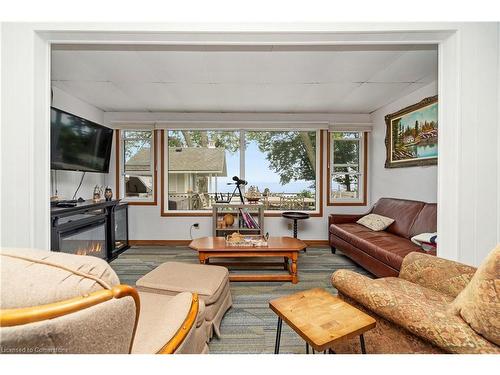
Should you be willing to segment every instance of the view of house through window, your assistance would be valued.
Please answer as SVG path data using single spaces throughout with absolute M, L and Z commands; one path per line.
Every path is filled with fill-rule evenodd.
M 152 199 L 153 195 L 153 185 L 154 181 L 153 174 L 154 169 L 153 152 L 153 130 L 122 130 L 123 157 L 124 165 L 123 171 L 124 177 L 124 194 L 125 198 L 135 198 L 147 200 Z
M 363 175 L 364 171 L 363 158 L 363 132 L 349 132 L 335 131 L 330 133 L 329 141 L 330 145 L 329 149 L 330 155 L 330 190 L 329 192 L 331 201 L 344 202 L 363 201 Z
M 198 210 L 211 209 L 216 193 L 225 193 L 233 190 L 232 185 L 228 185 L 232 180 L 232 176 L 240 174 L 240 133 L 236 131 L 184 130 L 173 130 L 168 132 L 168 209 L 173 210 Z
M 260 200 L 268 210 L 316 210 L 316 149 L 317 131 L 283 131 L 197 130 L 169 130 L 168 135 L 168 170 L 168 210 L 210 210 L 217 197 L 226 199 L 234 189 L 232 177 L 238 176 L 248 181 L 245 191 L 251 189 L 259 192 Z M 241 161 L 244 156 L 245 163 L 241 166 Z M 240 145 L 246 145 L 242 150 Z

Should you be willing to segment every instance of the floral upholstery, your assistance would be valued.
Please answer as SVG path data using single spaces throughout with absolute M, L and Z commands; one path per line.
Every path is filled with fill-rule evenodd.
M 364 333 L 367 354 L 384 354 L 388 353 L 397 354 L 420 354 L 445 353 L 442 349 L 410 333 L 400 326 L 379 316 L 347 296 L 339 293 L 339 297 L 360 310 L 370 315 L 378 321 L 375 328 Z M 340 341 L 334 344 L 333 349 L 336 353 L 353 354 L 361 354 L 360 341 L 358 337 L 354 337 L 349 339 Z
M 492 251 L 478 269 L 471 281 L 463 291 L 458 296 L 452 304 L 451 309 L 461 316 L 475 331 L 497 345 L 500 345 L 500 244 L 496 249 Z
M 446 352 L 453 353 L 500 353 L 499 347 L 476 333 L 461 317 L 449 311 L 449 307 L 464 285 L 464 280 L 469 280 L 473 272 L 472 266 L 463 268 L 452 261 L 446 268 L 448 261 L 423 254 L 409 254 L 410 259 L 404 261 L 400 278 L 392 278 L 372 279 L 348 270 L 339 270 L 332 275 L 332 283 L 338 290 L 340 296 L 366 311 L 377 320 L 377 327 L 365 334 L 367 350 L 373 353 L 432 353 Z M 351 340 L 335 347 L 336 352 L 356 352 L 356 341 Z M 430 263 L 437 264 L 436 268 L 441 272 L 437 274 L 429 267 Z M 447 277 L 440 273 L 448 273 Z
M 468 284 L 474 275 L 476 268 L 452 261 L 421 253 L 413 252 L 404 257 L 399 277 L 406 280 L 448 295 L 455 298 Z

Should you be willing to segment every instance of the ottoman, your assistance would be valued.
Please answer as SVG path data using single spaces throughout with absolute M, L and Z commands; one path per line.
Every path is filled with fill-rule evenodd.
M 220 324 L 225 313 L 232 305 L 232 300 L 229 285 L 229 273 L 227 268 L 218 266 L 182 263 L 178 262 L 167 262 L 162 264 L 152 271 L 140 278 L 136 283 L 137 290 L 152 293 L 171 295 L 176 295 L 183 292 L 188 292 L 197 293 L 201 301 L 203 301 L 205 306 L 205 323 L 208 339 L 212 338 L 214 333 L 218 337 L 220 337 Z

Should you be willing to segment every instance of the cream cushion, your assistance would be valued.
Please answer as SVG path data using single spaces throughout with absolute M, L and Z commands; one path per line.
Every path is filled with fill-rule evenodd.
M 112 287 L 118 284 L 119 280 L 115 273 L 104 260 L 89 256 L 81 256 L 41 250 L 16 248 L 10 249 L 0 249 L 1 298 L 0 303 L 2 309 L 12 309 L 37 306 L 69 299 Z M 132 297 L 127 296 L 119 299 L 114 298 L 108 301 L 75 312 L 50 319 L 16 326 L 4 327 L 0 328 L 0 346 L 4 352 L 13 353 L 129 353 L 136 313 L 135 302 Z
M 0 308 L 3 309 L 29 307 L 61 301 L 118 285 L 120 280 L 106 261 L 92 256 L 79 256 L 56 252 L 32 249 L 0 249 L 0 269 L 1 273 Z
M 139 292 L 141 307 L 138 324 L 132 349 L 132 353 L 142 353 L 147 354 L 156 353 L 161 350 L 176 333 L 182 325 L 188 314 L 191 307 L 192 299 L 192 294 L 187 292 L 179 294 L 175 296 L 169 296 Z
M 76 312 L 51 319 L 16 326 L 0 328 L 0 347 L 2 353 L 53 354 L 129 354 L 135 320 L 136 307 L 132 297 L 128 296 L 123 298 L 110 300 Z
M 226 312 L 232 305 L 232 299 L 229 284 L 229 273 L 227 268 L 218 266 L 182 263 L 178 262 L 168 262 L 162 264 L 138 280 L 136 286 L 139 291 L 167 295 L 175 295 L 179 293 L 188 291 L 193 293 L 197 293 L 205 305 L 205 318 L 208 324 L 206 325 L 208 338 L 212 337 L 214 333 L 220 338 L 220 325 L 223 317 Z
M 394 219 L 393 219 L 376 214 L 368 214 L 357 221 L 357 223 L 362 225 L 374 231 L 380 231 L 384 230 L 391 225 L 394 221 Z
M 476 332 L 497 345 L 500 345 L 500 244 L 489 254 L 477 270 L 468 285 L 464 288 L 451 305 L 452 311 L 459 314 L 470 326 Z
M 229 272 L 226 267 L 175 262 L 168 262 L 160 265 L 155 269 L 139 279 L 136 283 L 137 289 L 145 291 L 171 295 L 175 295 L 181 292 L 189 291 L 198 294 L 204 301 L 207 306 L 217 301 L 220 297 L 228 283 Z

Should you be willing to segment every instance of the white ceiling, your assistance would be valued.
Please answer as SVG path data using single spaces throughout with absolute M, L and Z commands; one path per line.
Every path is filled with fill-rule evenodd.
M 54 49 L 52 53 L 52 84 L 72 95 L 105 111 L 164 111 L 187 112 L 311 112 L 334 113 L 369 113 L 437 79 L 437 49 L 433 46 L 421 47 L 395 46 L 373 48 L 369 51 L 351 47 L 317 50 L 270 49 L 260 50 L 235 50 L 220 49 L 198 51 L 194 50 L 76 50 L 69 48 Z

